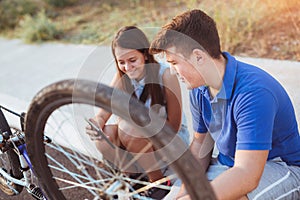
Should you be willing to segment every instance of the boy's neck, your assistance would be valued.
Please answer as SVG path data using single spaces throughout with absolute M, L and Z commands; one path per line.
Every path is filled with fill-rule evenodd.
M 215 79 L 212 84 L 209 85 L 209 89 L 211 97 L 215 97 L 221 89 L 222 88 L 224 76 L 227 62 L 227 59 L 222 55 L 221 54 L 221 58 L 213 60 L 216 67 L 217 71 L 218 74 L 216 74 Z

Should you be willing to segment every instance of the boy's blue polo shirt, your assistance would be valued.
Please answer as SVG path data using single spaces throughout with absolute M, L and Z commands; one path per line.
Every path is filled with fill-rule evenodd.
M 292 103 L 285 90 L 277 80 L 264 71 L 254 66 L 238 61 L 228 53 L 222 53 L 227 59 L 226 69 L 223 79 L 223 85 L 220 91 L 214 99 L 210 99 L 209 89 L 205 86 L 198 87 L 190 91 L 190 97 L 191 109 L 193 120 L 193 127 L 194 131 L 201 133 L 211 132 L 220 153 L 219 160 L 224 164 L 233 167 L 235 150 L 270 150 L 268 159 L 279 157 L 289 165 L 296 165 L 300 166 L 300 138 L 296 119 Z

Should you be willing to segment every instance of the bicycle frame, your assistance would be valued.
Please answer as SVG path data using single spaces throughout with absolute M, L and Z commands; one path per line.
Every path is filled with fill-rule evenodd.
M 34 176 L 33 169 L 26 149 L 25 138 L 23 123 L 25 114 L 23 112 L 21 115 L 0 105 L 0 121 L 2 128 L 8 125 L 7 121 L 3 112 L 2 113 L 2 109 L 10 113 L 20 117 L 21 127 L 22 130 L 17 130 L 13 134 L 11 130 L 4 130 L 3 133 L 1 129 L 2 142 L 1 140 L 2 145 L 6 145 L 1 149 L 2 154 L 3 154 L 10 149 L 13 149 L 16 153 L 19 159 L 21 169 L 23 176 L 21 179 L 15 178 L 9 173 L 0 167 L 0 174 L 5 178 L 7 186 L 13 191 L 15 195 L 20 193 L 10 186 L 11 183 L 25 187 L 28 193 L 30 193 L 34 198 L 39 199 L 45 199 L 41 191 L 38 187 L 33 184 L 32 180 L 32 176 Z

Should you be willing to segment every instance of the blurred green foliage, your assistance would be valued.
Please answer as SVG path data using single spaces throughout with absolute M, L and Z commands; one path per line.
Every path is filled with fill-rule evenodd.
M 36 13 L 38 9 L 38 7 L 37 3 L 33 0 L 0 0 L 0 29 L 5 29 L 14 28 L 18 23 L 21 18 L 26 14 L 32 15 Z
M 44 0 L 46 3 L 52 6 L 57 7 L 62 7 L 69 6 L 77 2 L 77 0 Z
M 290 26 L 286 26 L 290 31 L 288 36 L 285 35 L 291 42 L 281 42 L 276 45 L 282 45 L 280 52 L 282 56 L 289 55 L 293 59 L 299 59 L 299 31 L 297 19 L 300 5 L 300 0 L 277 0 L 275 4 L 272 0 L 230 0 L 222 1 L 200 0 L 167 0 L 163 1 L 155 0 L 68 0 L 0 0 L 0 36 L 11 38 L 19 37 L 28 42 L 38 42 L 52 40 L 59 40 L 59 42 L 109 45 L 115 33 L 120 27 L 128 25 L 135 25 L 145 30 L 150 39 L 156 34 L 156 30 L 178 14 L 191 9 L 200 9 L 204 11 L 215 20 L 220 34 L 222 50 L 236 53 L 248 51 L 252 51 L 252 55 L 267 55 L 270 51 L 270 40 L 276 38 L 275 32 L 269 33 L 269 29 L 278 30 L 283 23 L 291 24 Z M 281 40 L 282 35 L 276 37 Z M 281 17 L 286 15 L 286 19 Z M 261 37 L 263 33 L 265 37 Z M 294 56 L 296 51 L 297 56 Z
M 20 36 L 24 41 L 29 43 L 34 42 L 38 42 L 47 41 L 51 40 L 58 39 L 61 33 L 57 27 L 52 21 L 52 20 L 47 17 L 44 10 L 41 11 L 40 10 L 36 16 L 25 15 L 24 19 L 20 22 Z

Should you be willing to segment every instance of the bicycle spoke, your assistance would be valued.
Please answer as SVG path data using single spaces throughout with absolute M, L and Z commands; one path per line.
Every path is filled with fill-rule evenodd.
M 66 151 L 63 150 L 63 148 L 55 147 L 54 145 L 48 144 L 48 146 L 61 152 L 63 152 L 63 153 L 68 159 L 73 160 L 75 159 L 80 161 L 83 164 L 79 166 L 89 166 L 93 167 L 95 171 L 100 172 L 107 176 L 113 177 L 114 175 L 113 171 L 110 172 L 102 168 L 99 167 L 98 168 L 96 163 L 91 161 L 90 162 L 85 160 L 78 157 L 78 155 L 76 156 L 71 154 Z M 75 162 L 75 165 L 77 169 L 79 168 L 78 165 L 77 166 Z M 50 159 L 55 159 L 53 158 L 52 158 Z M 107 165 L 106 165 L 104 166 L 109 166 Z
M 48 155 L 46 155 L 49 159 L 56 163 L 60 168 L 61 166 L 61 170 L 62 168 L 66 174 L 67 173 L 69 175 L 81 184 L 84 183 L 77 177 L 81 175 L 79 175 L 70 171 L 64 166 L 55 160 L 55 159 Z M 97 195 L 94 191 L 90 190 L 88 190 L 89 192 L 96 196 Z
M 59 145 L 58 147 L 60 152 L 62 152 L 69 161 L 75 166 L 76 166 L 77 170 L 78 168 L 80 172 L 81 171 L 88 179 L 92 179 L 92 178 L 88 173 L 86 170 L 85 166 L 81 163 L 79 161 L 79 163 L 75 161 L 72 157 L 67 155 L 66 151 L 63 150 L 63 147 L 62 149 Z M 76 153 L 76 152 L 73 151 L 73 153 L 77 154 Z M 76 155 L 74 155 L 75 157 L 76 158 L 77 158 Z
M 96 184 L 100 183 L 104 185 L 106 184 L 103 184 L 111 181 L 111 179 L 106 179 L 96 180 L 92 182 L 81 183 L 81 184 L 67 180 L 56 177 L 53 178 L 62 182 L 68 183 L 74 186 L 63 187 L 65 188 L 60 188 L 60 190 L 73 189 L 71 188 L 79 187 L 88 188 L 98 191 L 103 191 L 98 187 L 87 186 L 90 184 Z
M 53 178 L 62 182 L 67 183 L 74 186 L 84 188 L 89 190 L 90 191 L 100 191 L 100 189 L 95 187 L 89 186 L 88 186 L 84 183 L 79 183 L 63 179 L 56 177 Z M 59 188 L 60 190 L 64 190 L 64 188 Z M 71 188 L 68 187 L 64 187 L 69 189 Z M 94 192 L 95 196 L 97 196 L 96 192 L 95 194 Z

